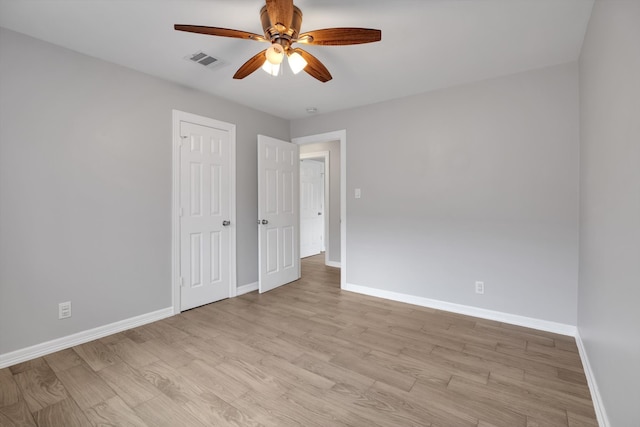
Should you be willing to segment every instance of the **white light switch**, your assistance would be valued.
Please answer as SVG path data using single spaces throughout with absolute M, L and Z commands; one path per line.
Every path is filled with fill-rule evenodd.
M 355 198 L 357 199 L 361 198 L 361 190 L 360 188 L 356 188 L 355 191 Z

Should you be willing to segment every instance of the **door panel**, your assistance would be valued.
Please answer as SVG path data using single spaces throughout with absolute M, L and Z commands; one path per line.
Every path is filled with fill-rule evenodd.
M 223 276 L 221 269 L 222 267 L 222 254 L 223 250 L 222 245 L 222 232 L 218 231 L 211 232 L 210 238 L 211 246 L 210 252 L 211 256 L 210 268 L 211 267 L 211 283 L 217 283 L 221 281 Z
M 276 228 L 265 229 L 264 235 L 266 236 L 266 260 L 267 258 L 266 272 L 269 274 L 273 274 L 277 273 L 279 264 L 278 259 L 278 229 Z
M 230 153 L 231 147 L 230 134 L 228 130 L 180 121 L 180 132 L 183 142 L 180 148 L 180 201 L 181 213 L 179 225 L 181 245 L 180 264 L 180 274 L 183 285 L 180 294 L 180 309 L 184 310 L 230 297 L 231 270 L 230 259 L 231 227 L 223 225 L 223 221 L 229 221 L 231 217 Z
M 294 214 L 294 199 L 295 197 L 293 193 L 293 171 L 284 171 L 281 173 L 282 181 L 282 213 L 287 214 Z
M 302 160 L 300 163 L 300 180 L 301 184 L 300 193 L 300 207 L 301 220 L 300 233 L 301 237 L 300 254 L 302 258 L 318 254 L 323 250 L 324 240 L 324 163 L 313 160 Z
M 259 238 L 259 289 L 261 293 L 298 279 L 300 275 L 299 252 L 299 157 L 298 146 L 285 141 L 258 135 L 258 188 Z
M 211 208 L 210 214 L 213 216 L 218 216 L 222 215 L 222 198 L 223 194 L 222 185 L 222 176 L 223 166 L 215 164 L 217 165 L 211 165 L 211 170 L 210 174 L 211 178 L 210 190 Z
M 191 245 L 190 246 L 189 259 L 191 268 L 190 269 L 190 286 L 193 288 L 202 286 L 202 238 L 202 233 L 191 233 L 190 236 Z
M 264 187 L 266 204 L 264 208 L 264 214 L 277 215 L 278 213 L 278 201 L 277 178 L 277 169 L 265 169 L 264 173 L 265 179 L 265 185 Z
M 282 231 L 283 237 L 283 260 L 282 264 L 285 269 L 294 267 L 294 253 L 293 249 L 295 245 L 295 236 L 294 227 L 289 226 L 287 227 L 283 227 Z

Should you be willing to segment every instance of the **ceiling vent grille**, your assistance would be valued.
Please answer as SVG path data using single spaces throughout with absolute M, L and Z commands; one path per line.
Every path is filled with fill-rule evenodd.
M 200 51 L 193 54 L 187 56 L 185 59 L 202 65 L 208 68 L 214 68 L 222 64 L 222 61 L 216 58 L 205 53 Z

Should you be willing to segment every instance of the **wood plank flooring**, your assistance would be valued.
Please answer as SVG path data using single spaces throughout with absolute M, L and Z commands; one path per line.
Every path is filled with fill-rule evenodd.
M 0 370 L 0 426 L 151 426 L 371 426 L 580 427 L 597 426 L 592 402 L 575 342 L 572 338 L 340 291 L 338 269 L 323 266 L 323 255 L 303 260 L 303 279 L 263 295 L 253 293 L 197 308 L 173 317 Z

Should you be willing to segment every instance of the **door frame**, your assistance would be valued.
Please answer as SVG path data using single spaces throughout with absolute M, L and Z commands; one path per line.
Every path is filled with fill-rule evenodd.
M 171 210 L 172 238 L 172 273 L 171 278 L 173 314 L 179 314 L 181 310 L 181 291 L 182 283 L 180 283 L 180 148 L 182 141 L 180 134 L 180 122 L 184 121 L 204 126 L 225 130 L 229 132 L 229 164 L 230 208 L 229 215 L 231 223 L 230 227 L 229 246 L 229 298 L 237 296 L 236 233 L 236 126 L 233 124 L 194 114 L 174 109 L 172 113 L 172 130 L 173 134 L 172 149 L 172 206 Z
M 346 129 L 294 138 L 292 138 L 292 142 L 300 145 L 334 141 L 338 140 L 340 143 L 340 177 L 341 181 L 340 190 L 340 214 L 341 256 L 340 266 L 341 270 L 341 276 L 340 283 L 341 289 L 344 289 L 347 283 L 346 279 L 347 263 L 347 258 L 346 254 L 347 250 L 347 196 L 347 140 Z
M 329 223 L 330 201 L 330 163 L 329 151 L 318 151 L 320 152 L 306 153 L 299 153 L 300 160 L 308 159 L 310 160 L 322 158 L 324 163 L 324 188 L 323 195 L 324 213 L 323 224 L 324 230 L 323 234 L 325 250 L 325 265 L 334 266 L 330 261 L 330 242 Z M 300 240 L 302 240 L 302 230 L 300 226 Z

